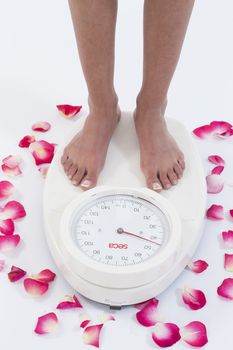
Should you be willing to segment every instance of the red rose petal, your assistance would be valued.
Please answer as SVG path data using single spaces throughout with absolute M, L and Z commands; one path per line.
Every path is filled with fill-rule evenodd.
M 179 341 L 181 337 L 179 331 L 179 327 L 176 325 L 172 323 L 162 323 L 158 322 L 155 326 L 152 334 L 152 338 L 155 343 L 159 346 L 164 348 L 172 346 L 174 344 Z
M 152 298 L 148 300 L 135 304 L 134 307 L 141 310 L 141 309 L 145 307 L 146 305 L 147 304 L 153 300 L 153 302 L 158 304 L 159 300 L 158 301 L 155 297 L 153 298 Z
M 36 141 L 30 144 L 29 149 L 33 156 L 35 161 L 36 165 L 40 165 L 46 163 L 51 163 L 52 160 L 54 155 L 54 149 L 55 149 L 54 145 L 46 141 L 42 140 L 40 141 Z
M 213 127 L 212 127 L 209 125 L 204 125 L 200 127 L 194 129 L 193 132 L 196 136 L 202 139 L 204 139 L 210 136 L 212 136 L 212 135 L 214 131 Z
M 207 193 L 211 193 L 215 194 L 221 192 L 224 186 L 224 182 L 223 178 L 220 175 L 212 174 L 207 176 L 206 175 L 207 192 Z
M 207 335 L 206 328 L 204 324 L 198 321 L 193 321 L 188 324 L 182 328 L 180 330 L 181 339 L 187 343 L 188 344 L 194 347 L 201 347 L 205 345 L 208 341 Z
M 13 191 L 14 187 L 12 183 L 8 181 L 0 181 L 0 200 L 4 200 L 11 196 L 13 193 Z
M 233 231 L 231 230 L 227 230 L 229 231 L 223 231 L 222 233 L 222 237 L 224 241 L 224 243 L 228 246 L 226 247 L 233 248 Z
M 185 287 L 182 294 L 182 298 L 184 302 L 184 303 L 188 305 L 190 309 L 195 310 L 201 309 L 206 304 L 206 300 L 205 295 L 201 290 L 192 289 L 187 287 Z
M 67 295 L 63 298 L 65 299 L 59 303 L 56 308 L 59 309 L 64 309 L 77 308 L 81 308 L 83 307 L 75 295 L 73 295 L 73 297 L 69 295 Z
M 211 174 L 213 174 L 220 175 L 224 169 L 224 166 L 216 166 L 216 167 L 212 169 Z
M 144 307 L 138 312 L 137 311 L 136 317 L 139 323 L 146 327 L 149 327 L 155 325 L 157 322 L 157 316 L 156 311 L 158 304 L 158 300 L 151 299 L 148 303 L 146 303 Z
M 230 216 L 233 217 L 233 209 L 230 209 L 229 212 Z
M 225 254 L 224 257 L 224 267 L 227 271 L 232 272 L 233 272 L 233 254 Z
M 3 209 L 0 209 L 0 220 L 5 220 L 9 219 L 14 220 L 25 217 L 26 216 L 26 212 L 23 206 L 23 205 L 16 201 L 9 201 L 4 207 Z
M 91 320 L 91 318 L 89 314 L 82 314 L 79 316 L 80 326 L 81 328 L 85 328 L 87 325 Z
M 103 326 L 103 324 L 96 324 L 98 325 L 94 325 L 88 326 L 86 327 L 83 333 L 83 342 L 86 344 L 96 346 L 94 347 L 99 347 L 99 339 L 101 330 Z
M 6 235 L 12 235 L 14 231 L 14 223 L 11 219 L 7 219 L 5 220 L 1 220 L 0 223 L 0 232 Z
M 208 263 L 206 261 L 202 260 L 198 260 L 193 262 L 192 262 L 188 264 L 189 269 L 196 273 L 200 273 L 207 269 L 208 265 Z
M 27 135 L 21 139 L 18 145 L 19 147 L 24 148 L 28 148 L 31 143 L 35 142 L 35 137 L 32 135 L 33 136 Z
M 41 335 L 41 334 L 45 334 L 54 332 L 57 328 L 58 324 L 58 319 L 55 313 L 54 312 L 50 312 L 52 313 L 49 313 L 39 317 L 37 323 L 36 328 L 35 326 L 34 332 Z
M 62 105 L 58 105 L 56 106 L 59 112 L 61 112 L 64 117 L 69 118 L 73 117 L 75 115 L 81 110 L 82 106 L 74 106 L 66 104 Z
M 5 253 L 9 252 L 15 249 L 18 244 L 19 244 L 20 240 L 20 236 L 17 234 L 12 235 L 0 236 L 0 252 Z
M 3 164 L 7 166 L 8 168 L 12 168 L 13 169 L 17 167 L 21 162 L 21 158 L 19 156 L 15 156 L 9 155 L 9 156 L 5 158 L 2 160 Z
M 222 205 L 218 205 L 214 204 L 207 210 L 206 214 L 207 218 L 213 220 L 223 220 L 224 218 L 224 213 L 223 209 L 224 210 Z
M 22 278 L 26 275 L 26 271 L 25 271 L 18 267 L 14 266 L 13 267 L 12 265 L 11 270 L 8 274 L 8 277 L 11 282 L 15 282 Z
M 212 163 L 216 165 L 225 165 L 225 161 L 224 160 L 221 156 L 216 155 L 212 155 L 208 157 L 208 160 Z
M 51 124 L 45 121 L 39 121 L 41 122 L 34 123 L 32 126 L 32 130 L 35 131 L 45 132 L 49 130 L 51 128 Z
M 30 278 L 26 278 L 24 281 L 24 287 L 27 293 L 31 295 L 33 297 L 38 297 L 42 295 L 47 291 L 49 286 L 48 283 L 43 282 L 35 280 L 36 279 Z
M 22 174 L 21 169 L 20 170 L 19 166 L 15 167 L 16 168 L 11 168 L 7 166 L 4 164 L 0 166 L 2 167 L 1 168 L 3 172 L 7 175 L 12 177 L 17 176 L 21 174 Z
M 225 298 L 232 300 L 233 300 L 233 278 L 226 278 L 228 279 L 224 279 L 222 283 L 217 289 L 217 294 L 222 297 Z
M 54 280 L 56 276 L 56 274 L 55 273 L 48 269 L 45 269 L 41 271 L 38 274 L 32 275 L 32 278 L 38 281 L 48 283 Z

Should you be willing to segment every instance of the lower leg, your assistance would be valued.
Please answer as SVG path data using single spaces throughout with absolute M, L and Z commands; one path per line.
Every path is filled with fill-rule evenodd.
M 61 160 L 66 173 L 74 185 L 82 185 L 84 190 L 93 187 L 96 185 L 98 175 L 103 167 L 105 160 L 108 146 L 110 139 L 120 117 L 120 110 L 118 104 L 118 97 L 115 91 L 113 83 L 114 79 L 114 59 L 115 31 L 117 11 L 117 0 L 69 0 L 69 4 L 75 33 L 79 55 L 88 90 L 88 94 L 89 114 L 83 128 L 71 141 L 66 147 Z
M 183 154 L 170 134 L 167 129 L 164 117 L 167 101 L 167 92 L 178 61 L 194 2 L 194 0 L 144 0 L 144 50 L 143 73 L 143 80 L 141 89 L 137 97 L 137 107 L 134 114 L 135 120 L 135 124 L 139 139 L 141 155 L 141 167 L 146 177 L 148 187 L 153 188 L 153 183 L 161 184 L 164 189 L 176 184 L 179 178 L 181 178 L 185 166 Z

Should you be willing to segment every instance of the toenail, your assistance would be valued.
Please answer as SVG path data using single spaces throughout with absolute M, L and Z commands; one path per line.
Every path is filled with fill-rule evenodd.
M 77 185 L 78 183 L 78 182 L 74 180 L 75 181 L 72 181 L 73 186 L 74 185 Z
M 152 185 L 153 189 L 155 190 L 162 189 L 161 185 L 157 182 L 154 182 Z
M 174 184 L 177 184 L 178 181 L 175 179 L 173 180 Z
M 92 182 L 88 180 L 84 180 L 81 184 L 81 186 L 86 187 L 90 187 L 92 183 Z
M 170 188 L 171 186 L 168 182 L 165 186 L 166 188 Z

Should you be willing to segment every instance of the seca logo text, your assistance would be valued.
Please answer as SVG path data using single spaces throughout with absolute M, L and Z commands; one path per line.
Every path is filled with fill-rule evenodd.
M 123 249 L 127 249 L 128 247 L 128 245 L 126 244 L 110 243 L 109 244 L 109 248 L 113 248 L 118 249 L 116 248 Z

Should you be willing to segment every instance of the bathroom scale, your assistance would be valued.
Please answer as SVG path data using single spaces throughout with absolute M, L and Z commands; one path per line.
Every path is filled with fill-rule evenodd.
M 53 258 L 63 276 L 75 290 L 87 298 L 114 308 L 142 302 L 158 295 L 171 285 L 190 261 L 202 236 L 206 205 L 207 190 L 205 176 L 200 156 L 191 134 L 182 123 L 174 118 L 165 117 L 168 129 L 185 155 L 185 168 L 182 178 L 168 190 L 154 191 L 146 187 L 145 177 L 140 168 L 139 146 L 134 124 L 133 113 L 124 111 L 110 142 L 104 167 L 98 178 L 97 186 L 85 191 L 71 183 L 64 172 L 61 160 L 64 148 L 78 131 L 82 129 L 86 116 L 81 117 L 70 128 L 63 142 L 58 146 L 46 177 L 43 196 L 43 210 L 46 240 Z

